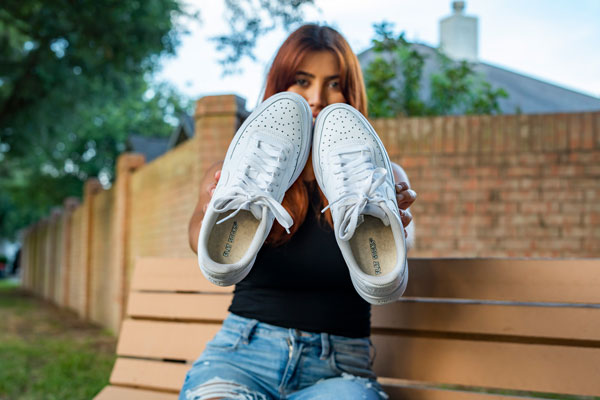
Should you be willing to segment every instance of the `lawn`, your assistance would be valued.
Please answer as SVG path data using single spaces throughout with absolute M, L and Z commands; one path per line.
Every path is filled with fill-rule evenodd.
M 57 307 L 25 292 L 9 281 L 0 280 L 0 400 L 87 400 L 93 398 L 107 383 L 115 358 L 116 339 L 100 328 L 81 320 L 73 313 Z

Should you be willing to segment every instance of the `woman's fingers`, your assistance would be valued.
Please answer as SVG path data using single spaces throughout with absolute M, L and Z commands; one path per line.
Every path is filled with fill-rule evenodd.
M 413 219 L 412 215 L 409 210 L 398 210 L 400 211 L 401 221 L 403 226 L 405 227 L 410 224 Z
M 396 191 L 396 193 L 400 193 L 401 192 L 409 189 L 408 183 L 406 182 L 400 182 L 395 185 Z
M 413 217 L 408 208 L 413 204 L 417 197 L 417 193 L 413 190 L 409 188 L 408 182 L 400 182 L 395 185 L 397 205 L 398 204 L 402 224 L 406 228 L 412 221 Z M 404 228 L 405 237 L 408 238 L 408 231 Z
M 214 194 L 215 189 L 221 176 L 221 170 L 217 170 L 214 175 L 214 182 L 210 185 L 208 186 L 207 190 L 210 197 Z
M 207 191 L 210 197 L 212 197 L 213 194 L 216 187 L 216 183 L 214 183 L 212 184 L 207 187 Z
M 417 193 L 413 190 L 408 188 L 408 186 L 405 182 L 401 182 L 395 185 L 397 202 L 400 209 L 407 209 L 413 204 L 417 197 Z

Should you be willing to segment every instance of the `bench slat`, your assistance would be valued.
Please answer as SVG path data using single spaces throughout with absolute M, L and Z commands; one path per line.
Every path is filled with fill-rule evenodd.
M 93 400 L 178 400 L 178 395 L 174 393 L 165 393 L 153 391 L 115 386 L 106 386 Z
M 127 316 L 138 317 L 177 319 L 210 320 L 222 322 L 228 313 L 227 309 L 231 303 L 232 294 L 200 294 L 178 293 L 154 293 L 132 292 L 129 298 L 127 312 Z
M 373 329 L 395 329 L 436 332 L 460 333 L 494 335 L 505 335 L 534 338 L 576 340 L 591 340 L 600 341 L 600 308 L 555 307 L 490 305 L 479 304 L 418 303 L 402 301 L 372 308 L 372 325 Z
M 507 343 L 382 335 L 373 335 L 372 339 L 376 348 L 385 350 L 377 352 L 374 368 L 378 376 L 386 376 L 420 382 L 432 382 L 471 386 L 568 394 L 595 395 L 600 394 L 600 349 L 551 345 L 541 345 L 517 343 Z
M 212 338 L 221 327 L 221 324 L 213 323 L 196 323 L 130 320 L 124 320 L 117 347 L 117 355 L 188 361 L 194 361 L 203 351 L 206 343 Z
M 185 376 L 191 365 L 189 364 L 122 358 L 118 358 L 115 363 L 110 379 L 111 384 L 116 385 L 124 385 L 148 388 L 149 389 L 157 389 L 165 391 L 179 392 L 184 382 Z
M 409 259 L 409 281 L 405 297 L 415 297 L 494 300 L 528 302 L 590 303 L 600 304 L 600 259 Z M 203 277 L 195 258 L 139 258 L 136 263 L 132 284 L 133 290 L 157 290 L 222 292 L 232 292 L 232 287 L 220 287 L 212 284 Z
M 600 259 L 409 259 L 409 283 L 404 297 L 417 297 L 492 300 L 528 302 L 600 303 Z
M 419 303 L 402 301 L 382 306 L 372 307 L 372 325 L 374 329 L 393 329 L 495 335 L 505 335 L 538 338 L 600 341 L 600 309 L 595 308 L 488 305 L 482 304 L 463 304 Z M 227 315 L 232 296 L 228 294 L 153 293 L 133 292 L 130 296 L 127 314 L 132 317 L 141 318 L 145 317 L 170 319 L 214 321 L 221 322 Z
M 405 387 L 388 384 L 384 384 L 385 380 L 381 380 L 385 391 L 389 396 L 390 400 L 478 400 L 522 400 L 526 399 L 531 400 L 544 400 L 539 398 L 533 397 L 505 395 L 463 391 L 421 387 Z
M 231 293 L 234 287 L 221 287 L 213 284 L 204 277 L 199 268 L 197 258 L 179 258 L 145 257 L 136 259 L 135 266 L 131 283 L 131 290 L 180 291 L 194 291 L 220 293 Z

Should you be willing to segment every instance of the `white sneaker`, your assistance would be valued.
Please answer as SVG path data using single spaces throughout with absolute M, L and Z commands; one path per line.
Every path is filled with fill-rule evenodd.
M 236 133 L 228 149 L 220 177 L 202 222 L 198 244 L 198 257 L 199 265 L 205 277 L 216 285 L 227 286 L 238 283 L 249 273 L 259 251 L 271 229 L 274 218 L 287 230 L 293 223 L 292 218 L 281 204 L 286 191 L 299 176 L 305 165 L 309 154 L 311 143 L 312 115 L 309 105 L 300 95 L 284 92 L 271 97 L 257 107 Z
M 313 142 L 313 167 L 317 181 L 328 200 L 329 204 L 332 214 L 336 239 L 349 269 L 352 282 L 359 295 L 371 304 L 384 304 L 398 299 L 405 291 L 408 279 L 405 236 L 396 201 L 392 167 L 385 148 L 370 124 L 360 112 L 345 103 L 331 104 L 320 112 L 315 123 Z

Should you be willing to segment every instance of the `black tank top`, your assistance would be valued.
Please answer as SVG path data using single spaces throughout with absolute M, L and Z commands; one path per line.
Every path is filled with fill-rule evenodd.
M 317 219 L 319 195 L 314 184 L 308 184 L 310 204 L 305 221 L 290 241 L 276 248 L 265 244 L 258 254 L 254 265 L 248 276 L 236 286 L 232 303 L 229 309 L 234 314 L 279 326 L 313 332 L 320 332 L 349 337 L 366 337 L 370 335 L 370 305 L 357 294 L 352 284 L 347 267 L 337 244 L 332 230 L 327 226 L 322 226 Z

